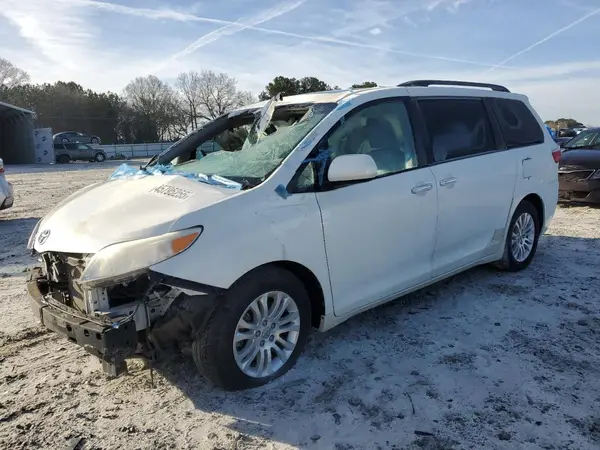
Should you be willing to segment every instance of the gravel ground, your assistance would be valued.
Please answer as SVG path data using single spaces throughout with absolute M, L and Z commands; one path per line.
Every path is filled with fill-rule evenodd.
M 542 238 L 536 258 L 528 270 L 517 274 L 498 273 L 488 268 L 475 269 L 395 302 L 363 314 L 325 334 L 313 333 L 304 355 L 285 377 L 261 389 L 230 394 L 213 389 L 197 376 L 190 358 L 180 354 L 155 366 L 152 386 L 150 372 L 141 360 L 131 361 L 129 374 L 112 380 L 98 370 L 98 363 L 79 347 L 38 326 L 29 309 L 24 288 L 26 268 L 34 263 L 24 248 L 37 219 L 68 193 L 107 176 L 116 165 L 71 165 L 44 170 L 8 168 L 8 179 L 15 185 L 16 205 L 0 215 L 0 448 L 13 449 L 142 449 L 460 449 L 600 449 L 600 313 L 598 267 L 600 248 L 600 210 L 581 207 L 559 208 L 547 234 Z

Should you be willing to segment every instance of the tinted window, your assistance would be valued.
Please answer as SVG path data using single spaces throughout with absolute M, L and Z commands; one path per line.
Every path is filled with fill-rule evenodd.
M 418 101 L 428 131 L 435 161 L 439 162 L 451 159 L 475 155 L 491 151 L 496 148 L 491 127 L 484 104 L 480 99 L 434 99 Z
M 417 159 L 411 125 L 405 105 L 402 101 L 385 101 L 361 108 L 355 112 L 351 112 L 343 118 L 328 136 L 326 146 L 331 152 L 331 158 L 348 154 L 369 154 L 374 160 L 378 169 L 378 175 L 385 175 L 398 172 L 416 167 Z
M 494 99 L 493 102 L 497 118 L 503 135 L 508 148 L 518 147 L 539 144 L 544 142 L 544 134 L 537 120 L 526 105 L 522 102 L 518 100 L 500 99 Z

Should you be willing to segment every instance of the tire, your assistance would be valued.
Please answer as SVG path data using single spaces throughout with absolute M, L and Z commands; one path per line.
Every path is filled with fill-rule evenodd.
M 99 152 L 95 154 L 94 161 L 101 163 L 105 161 L 106 157 L 103 153 Z
M 94 144 L 99 144 L 99 139 L 95 137 L 94 136 L 91 140 L 91 143 Z
M 286 373 L 294 365 L 305 345 L 311 325 L 310 301 L 306 289 L 299 279 L 287 270 L 271 266 L 260 268 L 246 275 L 239 280 L 219 299 L 218 304 L 202 331 L 195 337 L 192 346 L 193 359 L 201 375 L 220 388 L 230 391 L 252 388 L 264 385 Z M 250 323 L 255 322 L 255 314 L 248 307 L 267 293 L 283 293 L 290 297 L 297 308 L 297 312 L 289 315 L 285 311 L 279 324 L 285 323 L 286 318 L 299 317 L 298 331 L 290 331 L 285 339 L 297 339 L 295 346 L 285 361 L 278 357 L 275 346 L 282 352 L 279 337 L 272 338 L 276 333 L 271 334 L 271 326 L 278 327 L 278 324 L 269 324 L 265 327 L 258 326 L 256 332 L 266 331 L 262 336 L 254 337 L 249 329 L 244 332 L 251 336 L 234 345 L 234 335 L 237 331 L 239 323 L 243 318 Z M 235 354 L 237 350 L 239 356 L 250 347 L 258 349 L 256 356 L 248 359 L 245 372 L 239 367 Z M 273 362 L 272 371 L 262 374 L 258 373 L 260 357 L 266 358 L 267 352 Z M 256 371 L 253 375 L 247 372 Z
M 65 138 L 62 138 L 61 141 L 62 144 L 65 144 L 69 143 L 69 139 Z
M 70 157 L 67 155 L 66 155 L 62 154 L 64 155 L 59 155 L 56 159 L 56 163 L 61 164 L 66 164 L 70 162 Z
M 536 252 L 538 244 L 541 227 L 539 215 L 537 210 L 529 201 L 522 201 L 515 211 L 511 220 L 507 234 L 503 258 L 495 264 L 498 269 L 514 272 L 522 270 L 529 266 Z M 519 251 L 512 245 L 513 239 L 513 235 L 518 232 L 519 228 L 529 228 L 528 216 L 533 223 L 533 238 L 527 241 L 532 241 L 529 252 L 525 258 L 525 254 L 519 254 Z

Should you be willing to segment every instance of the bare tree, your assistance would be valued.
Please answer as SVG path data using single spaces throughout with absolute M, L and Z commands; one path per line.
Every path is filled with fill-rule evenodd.
M 190 124 L 193 128 L 197 128 L 200 121 L 207 121 L 212 120 L 236 108 L 257 101 L 250 92 L 238 91 L 236 80 L 224 73 L 218 73 L 211 71 L 202 71 L 201 73 L 193 72 L 179 74 L 177 79 L 176 86 L 182 97 L 190 118 Z
M 180 73 L 176 79 L 175 86 L 181 94 L 189 120 L 189 125 L 194 129 L 198 128 L 198 111 L 200 107 L 199 90 L 200 75 L 196 72 L 191 71 L 187 73 Z
M 125 97 L 131 106 L 141 117 L 144 123 L 144 132 L 145 140 L 152 139 L 159 140 L 163 140 L 170 137 L 170 132 L 177 121 L 181 120 L 181 109 L 178 98 L 172 88 L 167 84 L 155 76 L 151 75 L 146 77 L 137 77 L 125 87 L 124 92 Z
M 10 89 L 19 85 L 25 84 L 30 81 L 30 77 L 28 73 L 22 69 L 15 66 L 9 61 L 0 57 L 0 88 L 5 88 Z

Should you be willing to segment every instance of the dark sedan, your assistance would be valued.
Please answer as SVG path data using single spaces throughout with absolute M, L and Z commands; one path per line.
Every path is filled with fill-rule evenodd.
M 600 204 L 600 128 L 594 128 L 583 131 L 564 145 L 559 166 L 559 200 L 581 203 Z
M 101 141 L 99 137 L 94 135 L 90 135 L 74 131 L 66 131 L 55 134 L 53 137 L 54 144 L 80 143 L 93 145 L 100 144 Z

